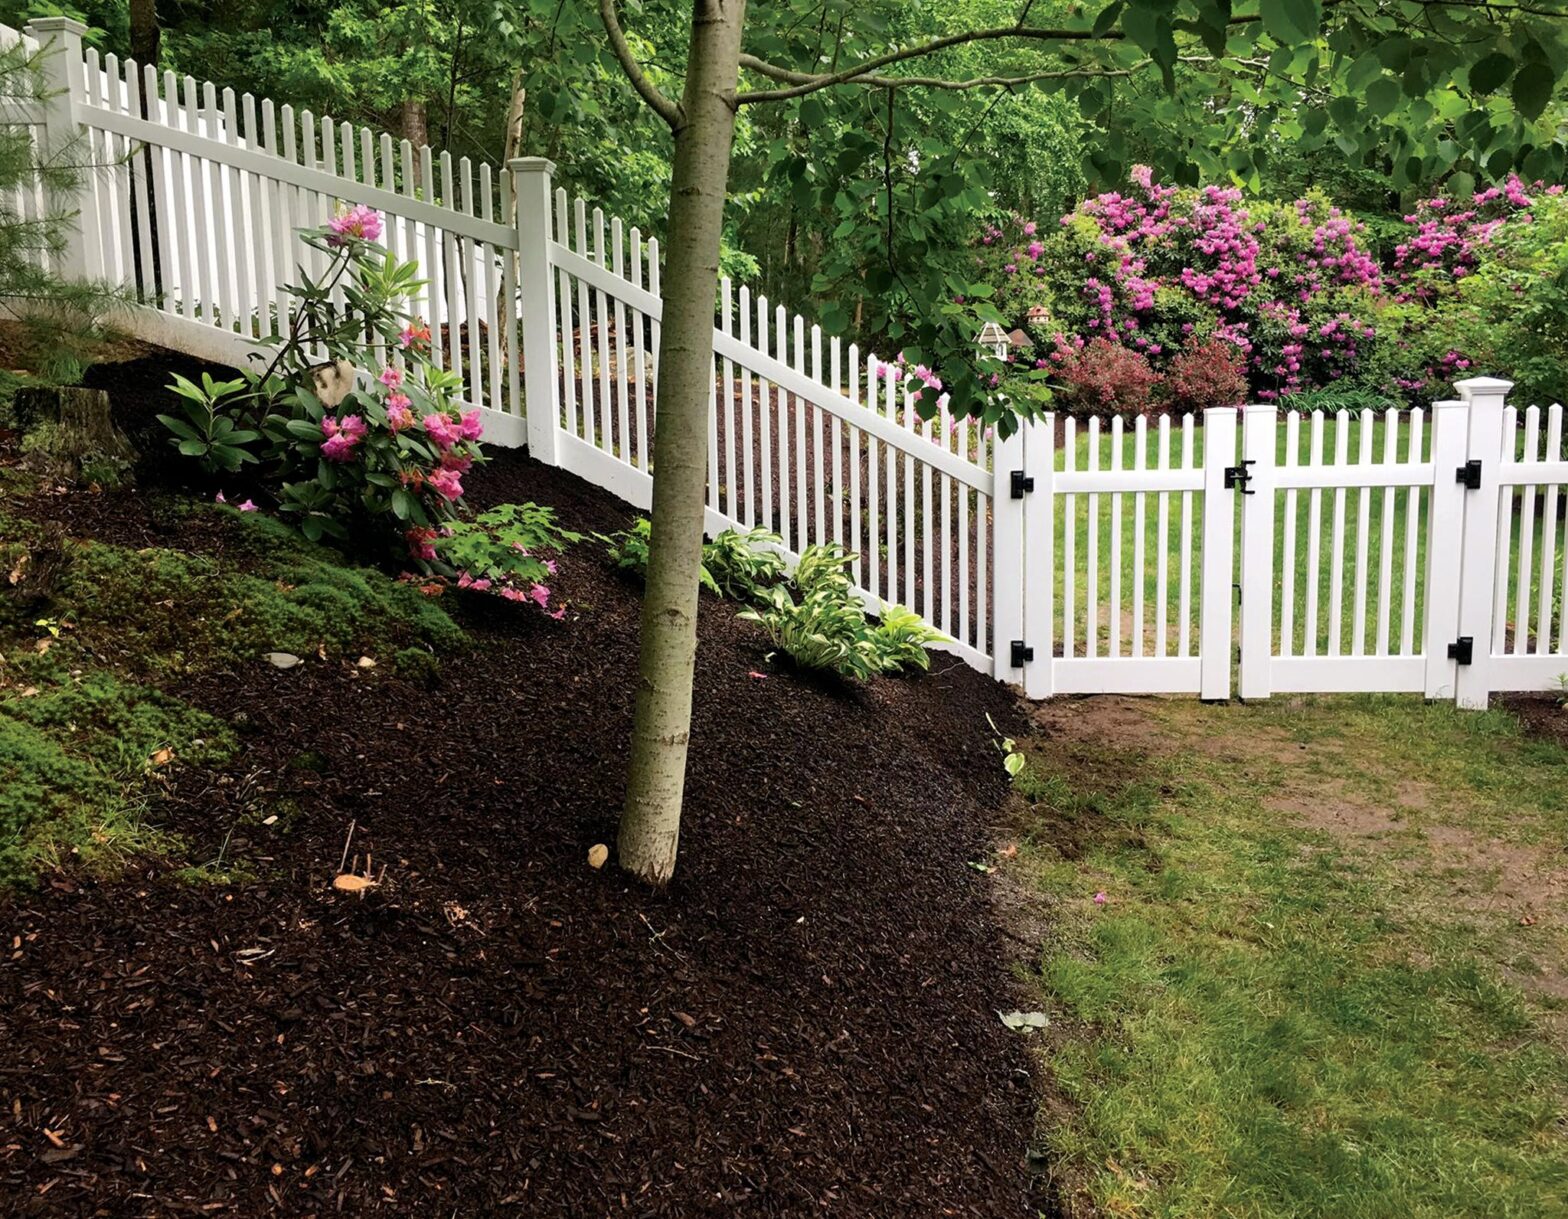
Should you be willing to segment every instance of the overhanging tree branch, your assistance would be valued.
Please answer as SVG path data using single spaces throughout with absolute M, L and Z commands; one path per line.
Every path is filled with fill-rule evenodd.
M 630 46 L 617 18 L 614 0 L 600 0 L 599 11 L 613 52 L 632 86 L 648 105 L 673 128 L 679 127 L 683 120 L 683 113 L 679 105 L 660 90 L 645 74 Z
M 913 76 L 891 76 L 873 73 L 864 73 L 850 77 L 838 83 L 888 89 L 917 87 L 961 91 L 992 87 L 1007 88 L 1052 80 L 1083 78 L 1127 77 L 1153 61 L 1145 59 L 1126 68 L 1116 69 L 1085 68 L 1048 70 L 1012 76 L 993 76 L 959 79 Z M 811 74 L 780 67 L 750 55 L 741 55 L 741 67 L 790 85 L 813 85 L 820 78 Z M 782 100 L 797 94 L 792 90 L 760 90 L 739 94 L 738 105 Z

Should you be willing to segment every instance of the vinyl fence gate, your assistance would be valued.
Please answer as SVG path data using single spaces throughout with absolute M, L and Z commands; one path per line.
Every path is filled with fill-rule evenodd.
M 1199 428 L 1194 418 L 1121 421 L 1030 425 L 998 446 L 996 672 L 1036 699 L 1064 693 L 1194 693 L 1205 699 L 1311 692 L 1410 692 L 1484 709 L 1493 690 L 1552 689 L 1568 671 L 1563 591 L 1568 584 L 1563 407 L 1517 409 L 1505 402 L 1512 383 L 1485 377 L 1458 383 L 1459 399 L 1420 409 L 1300 414 L 1265 405 L 1207 410 Z

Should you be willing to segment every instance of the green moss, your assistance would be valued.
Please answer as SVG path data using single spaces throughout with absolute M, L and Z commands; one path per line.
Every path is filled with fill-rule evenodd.
M 427 687 L 434 684 L 440 674 L 440 662 L 436 656 L 425 650 L 417 647 L 408 647 L 399 650 L 394 656 L 393 665 L 396 675 L 410 682 Z
M 73 676 L 44 657 L 31 664 L 10 664 L 6 674 L 13 679 L 0 698 L 0 886 L 24 880 L 40 868 L 76 861 L 93 870 L 108 871 L 126 855 L 168 845 L 161 835 L 146 826 L 141 815 L 146 774 L 158 765 L 153 756 L 167 748 L 176 762 L 220 762 L 233 748 L 232 736 L 220 722 L 157 691 L 129 685 L 101 672 Z
M 282 651 L 308 657 L 403 649 L 435 667 L 433 652 L 461 647 L 463 633 L 436 603 L 380 571 L 348 566 L 337 552 L 304 543 L 277 522 L 226 512 L 217 557 L 161 548 L 136 549 L 96 542 L 76 542 L 48 605 L 24 607 L 0 595 L 0 885 L 22 882 L 45 868 L 70 864 L 106 872 L 131 853 L 175 850 L 179 844 L 147 827 L 143 816 L 153 755 L 170 748 L 175 764 L 219 762 L 236 747 L 228 727 L 155 688 L 175 674 L 263 662 L 265 652 Z M 36 524 L 0 516 L 0 578 L 43 534 Z M 242 872 L 232 863 L 185 869 L 192 881 L 237 880 Z M 172 521 L 210 508 L 171 499 L 158 512 Z M 58 639 L 36 623 L 43 616 L 59 627 Z
M 334 552 L 298 542 L 274 524 L 236 524 L 238 563 L 164 549 L 137 550 L 94 543 L 81 544 L 61 584 L 53 613 L 74 623 L 77 643 L 144 676 L 254 661 L 270 650 L 307 656 L 417 645 L 449 651 L 461 645 L 463 633 L 440 607 L 408 585 L 375 570 L 345 566 Z

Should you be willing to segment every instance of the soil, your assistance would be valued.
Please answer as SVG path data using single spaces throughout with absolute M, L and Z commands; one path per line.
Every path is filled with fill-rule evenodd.
M 1556 694 L 1505 694 L 1494 696 L 1494 702 L 1517 717 L 1529 735 L 1568 747 L 1568 709 Z
M 1025 1159 L 1036 1103 L 1025 1046 L 994 1014 L 1016 1003 L 984 877 L 967 864 L 986 855 L 1005 787 L 986 716 L 1016 732 L 1016 709 L 1002 686 L 939 654 L 929 674 L 847 688 L 771 664 L 760 632 L 705 595 L 680 870 L 662 895 L 586 863 L 590 846 L 614 843 L 634 689 L 638 594 L 587 541 L 564 555 L 557 587 L 570 606 L 563 622 L 488 598 L 457 606 L 474 645 L 425 686 L 336 659 L 279 671 L 262 661 L 193 679 L 174 693 L 234 724 L 243 748 L 219 773 L 176 767 L 149 817 L 245 881 L 189 883 L 154 859 L 107 883 L 61 873 L 0 902 L 0 1212 L 19 1215 L 242 1215 L 1029 1216 L 1039 1207 Z M 203 550 L 219 543 L 143 492 L 51 494 L 26 506 L 82 535 Z M 623 528 L 629 513 L 605 493 L 517 454 L 502 454 L 470 480 L 476 504 L 537 499 L 582 531 Z M 143 451 L 143 487 L 174 469 L 136 422 L 152 416 L 174 356 L 98 371 Z M 382 882 L 360 897 L 332 888 L 344 853 Z

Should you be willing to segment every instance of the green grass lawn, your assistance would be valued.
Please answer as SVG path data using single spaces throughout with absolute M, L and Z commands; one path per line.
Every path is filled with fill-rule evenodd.
M 1568 750 L 1525 738 L 1507 713 L 1472 714 L 1404 698 L 1341 697 L 1221 707 L 1179 700 L 1090 699 L 1046 707 L 1043 735 L 1027 744 L 1017 853 L 1002 875 L 1049 928 L 1024 983 L 1053 1021 L 1040 1047 L 1052 1097 L 1041 1119 L 1041 1140 L 1066 1193 L 1111 1215 L 1284 1217 L 1549 1216 L 1568 1214 Z
M 1291 606 L 1291 653 L 1305 654 L 1310 642 L 1316 653 L 1375 654 L 1381 644 L 1391 655 L 1421 652 L 1426 573 L 1428 490 L 1351 489 L 1296 492 L 1292 530 L 1287 492 L 1276 492 L 1274 641 L 1278 654 L 1286 602 Z M 1072 634 L 1076 654 L 1083 655 L 1089 631 L 1089 593 L 1095 592 L 1097 655 L 1113 654 L 1113 604 L 1122 609 L 1114 618 L 1120 654 L 1131 655 L 1142 622 L 1143 655 L 1156 655 L 1163 620 L 1167 654 L 1177 654 L 1180 646 L 1183 512 L 1189 515 L 1187 630 L 1193 653 L 1197 650 L 1203 519 L 1202 493 L 1145 494 L 1140 525 L 1136 495 L 1075 495 L 1072 510 L 1073 563 L 1069 573 L 1063 558 L 1054 578 L 1059 643 L 1069 575 L 1072 583 Z M 1507 574 L 1509 582 L 1508 621 L 1519 618 L 1517 550 L 1525 516 L 1523 495 L 1517 497 Z M 1533 526 L 1533 556 L 1524 584 L 1532 613 L 1540 602 L 1544 518 Z M 1353 415 L 1344 428 L 1343 452 L 1351 465 L 1362 457 L 1363 423 Z M 1553 595 L 1561 589 L 1566 510 L 1558 498 Z M 1340 444 L 1336 419 L 1325 417 L 1320 458 L 1332 462 Z M 1295 454 L 1295 464 L 1307 464 L 1313 452 L 1310 420 L 1302 418 Z M 1089 436 L 1080 428 L 1074 447 L 1075 470 L 1086 470 L 1091 454 Z M 1372 460 L 1383 461 L 1387 428 L 1379 419 L 1370 435 Z M 1148 469 L 1159 465 L 1159 436 L 1151 422 L 1143 456 Z M 1098 440 L 1098 468 L 1110 469 L 1113 442 L 1107 428 Z M 1395 448 L 1400 462 L 1409 459 L 1410 423 L 1399 424 Z M 1365 583 L 1357 594 L 1357 552 L 1365 513 Z M 1066 538 L 1069 504 L 1057 495 L 1055 535 Z M 1282 419 L 1277 428 L 1276 463 L 1286 464 L 1288 432 Z M 1122 465 L 1134 465 L 1137 445 L 1130 427 L 1123 439 Z M 1162 537 L 1166 583 L 1165 616 L 1160 617 L 1158 585 Z M 1182 437 L 1175 425 L 1169 441 L 1171 465 L 1181 465 Z M 1309 525 L 1315 515 L 1320 529 L 1317 561 L 1313 563 Z M 1420 458 L 1430 457 L 1431 422 L 1424 423 Z M 1194 463 L 1202 464 L 1203 433 L 1194 436 Z M 1239 554 L 1241 498 L 1234 505 Z M 1340 590 L 1338 616 L 1331 613 L 1336 586 Z M 1537 491 L 1532 508 L 1544 507 L 1545 494 Z M 1065 468 L 1066 453 L 1058 453 L 1057 469 Z M 1141 620 L 1135 599 L 1141 590 L 1143 606 Z

